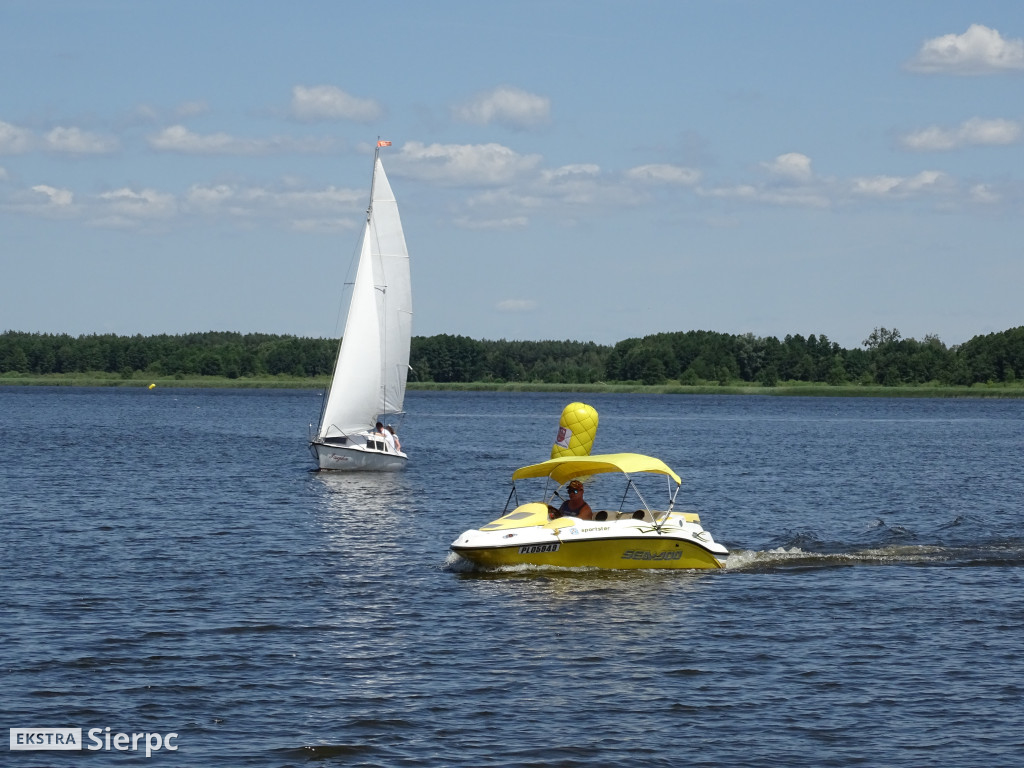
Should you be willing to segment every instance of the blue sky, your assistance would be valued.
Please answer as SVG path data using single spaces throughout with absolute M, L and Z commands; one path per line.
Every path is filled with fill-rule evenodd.
M 65 333 L 156 334 L 216 330 L 330 337 L 340 333 L 341 294 L 365 209 L 375 140 L 392 140 L 383 159 L 400 206 L 413 264 L 414 334 L 450 333 L 490 339 L 576 339 L 610 343 L 633 336 L 694 329 L 772 336 L 822 334 L 850 349 L 880 325 L 919 339 L 933 333 L 949 345 L 1024 324 L 1024 3 L 983 0 L 832 3 L 816 0 L 435 2 L 0 0 L 0 330 Z

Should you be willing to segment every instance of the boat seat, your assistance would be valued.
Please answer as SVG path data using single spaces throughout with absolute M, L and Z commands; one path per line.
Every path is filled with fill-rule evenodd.
M 605 510 L 601 510 L 596 512 L 594 516 L 594 521 L 605 521 L 609 519 L 609 512 Z

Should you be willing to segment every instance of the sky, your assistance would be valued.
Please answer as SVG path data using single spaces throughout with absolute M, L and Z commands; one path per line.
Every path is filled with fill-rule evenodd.
M 905 339 L 937 336 L 949 346 L 1024 324 L 1024 3 L 1001 0 L 863 0 L 854 4 L 813 0 L 450 0 L 359 3 L 336 0 L 0 0 L 0 331 L 123 335 L 230 331 L 328 338 L 342 333 L 345 283 L 359 239 L 377 138 L 393 142 L 381 155 L 401 211 L 411 257 L 415 335 L 456 334 L 478 339 L 616 341 L 655 333 L 700 330 L 760 336 L 823 335 L 846 348 L 859 347 L 875 327 L 897 328 Z

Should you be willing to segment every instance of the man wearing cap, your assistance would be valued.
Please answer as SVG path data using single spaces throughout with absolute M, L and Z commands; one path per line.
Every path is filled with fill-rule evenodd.
M 567 487 L 568 498 L 557 510 L 549 504 L 549 520 L 565 515 L 573 516 L 585 520 L 593 520 L 593 511 L 583 498 L 583 484 L 578 480 L 572 480 Z

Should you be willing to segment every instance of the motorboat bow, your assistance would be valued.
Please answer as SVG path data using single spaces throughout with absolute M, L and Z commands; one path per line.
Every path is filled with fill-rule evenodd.
M 702 527 L 697 513 L 673 510 L 681 481 L 678 475 L 661 460 L 640 454 L 619 453 L 598 455 L 564 456 L 518 469 L 513 474 L 513 485 L 503 515 L 490 523 L 463 533 L 450 545 L 452 551 L 477 566 L 487 568 L 521 565 L 600 568 L 605 569 L 717 569 L 725 567 L 729 552 Z M 569 514 L 559 514 L 564 488 L 577 479 L 583 483 L 593 518 L 588 520 Z M 652 509 L 644 500 L 652 481 L 661 477 L 667 481 L 668 501 L 664 510 Z M 544 479 L 543 500 L 519 504 L 519 484 L 528 479 Z M 595 503 L 595 498 L 612 503 Z M 627 488 L 620 488 L 623 478 Z

